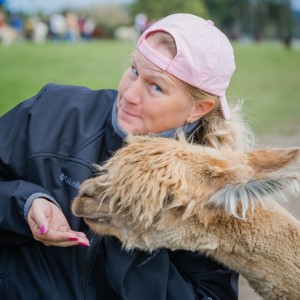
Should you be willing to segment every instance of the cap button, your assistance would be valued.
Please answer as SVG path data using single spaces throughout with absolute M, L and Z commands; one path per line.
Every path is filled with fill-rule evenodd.
M 210 20 L 208 20 L 206 21 L 212 25 L 214 25 L 214 22 Z

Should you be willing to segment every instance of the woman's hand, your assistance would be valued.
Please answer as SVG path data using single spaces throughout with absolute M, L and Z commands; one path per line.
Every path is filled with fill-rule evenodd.
M 52 246 L 65 247 L 77 245 L 88 246 L 89 242 L 85 234 L 81 232 L 72 231 L 63 213 L 56 205 L 49 201 L 43 198 L 37 198 L 32 204 L 28 214 L 28 223 L 33 235 L 34 239 L 41 242 L 47 246 Z

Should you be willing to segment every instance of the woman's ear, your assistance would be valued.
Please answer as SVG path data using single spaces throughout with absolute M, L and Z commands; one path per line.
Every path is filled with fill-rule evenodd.
M 207 114 L 215 107 L 215 100 L 213 99 L 208 98 L 203 100 L 195 102 L 194 105 L 194 109 L 191 114 L 189 118 L 189 122 L 193 122 Z

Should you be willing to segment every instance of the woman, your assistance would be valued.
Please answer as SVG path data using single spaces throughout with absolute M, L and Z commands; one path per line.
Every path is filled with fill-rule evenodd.
M 233 52 L 229 41 L 211 22 L 189 14 L 176 14 L 167 17 L 154 24 L 141 37 L 133 54 L 131 65 L 125 72 L 121 80 L 118 91 L 110 90 L 93 91 L 82 87 L 47 85 L 34 97 L 18 105 L 0 119 L 0 234 L 0 299 L 124 299 L 128 300 L 151 299 L 185 299 L 237 299 L 237 274 L 198 253 L 161 249 L 151 254 L 138 251 L 128 253 L 122 250 L 119 241 L 113 238 L 97 236 L 90 232 L 84 221 L 71 215 L 70 204 L 83 180 L 94 176 L 91 164 L 104 162 L 121 146 L 128 132 L 142 135 L 152 133 L 176 139 L 176 131 L 180 126 L 192 141 L 218 148 L 227 147 L 242 149 L 248 145 L 245 127 L 236 115 L 231 116 L 225 96 L 225 92 L 235 68 Z

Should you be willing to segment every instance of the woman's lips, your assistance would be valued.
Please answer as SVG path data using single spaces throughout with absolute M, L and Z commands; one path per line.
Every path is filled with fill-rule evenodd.
M 121 105 L 120 107 L 121 109 L 121 116 L 123 113 L 123 115 L 131 117 L 139 117 L 139 115 L 131 112 L 126 109 Z

